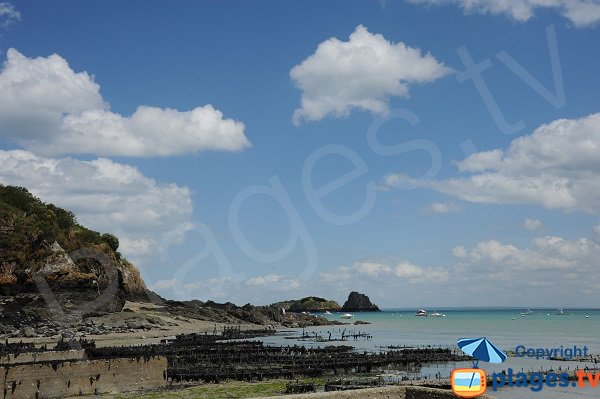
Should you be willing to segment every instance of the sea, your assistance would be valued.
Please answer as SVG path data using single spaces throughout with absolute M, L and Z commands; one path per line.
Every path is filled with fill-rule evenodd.
M 485 337 L 502 350 L 513 353 L 519 344 L 527 348 L 541 349 L 586 347 L 591 354 L 600 355 L 600 310 L 584 309 L 565 309 L 561 312 L 556 309 L 472 308 L 437 309 L 428 311 L 442 313 L 443 317 L 416 317 L 414 309 L 385 309 L 380 312 L 356 312 L 353 319 L 341 319 L 342 313 L 325 314 L 315 313 L 328 319 L 351 323 L 343 326 L 325 326 L 285 330 L 274 336 L 260 338 L 266 345 L 303 345 L 309 347 L 323 347 L 329 345 L 351 345 L 358 351 L 378 352 L 387 350 L 391 347 L 441 347 L 457 349 L 457 341 L 462 338 L 472 338 Z M 573 374 L 577 368 L 600 369 L 600 364 L 509 356 L 503 364 L 480 363 L 479 367 L 489 374 L 512 368 L 515 373 L 522 371 L 541 371 L 554 370 L 558 373 L 565 371 Z M 562 388 L 552 388 L 545 386 L 538 392 L 532 392 L 528 387 L 506 387 L 493 391 L 489 386 L 487 394 L 500 399 L 508 398 L 523 399 L 532 398 L 555 399 L 600 397 L 600 384 L 595 388 L 568 387 Z M 421 378 L 447 378 L 454 368 L 471 367 L 471 362 L 452 362 L 424 366 L 419 369 L 393 370 L 384 371 L 383 376 L 393 379 L 405 376 L 412 379 Z M 351 335 L 351 339 L 341 342 L 316 342 L 311 338 L 302 340 L 301 336 L 319 336 L 328 340 L 330 332 L 333 339 Z M 353 325 L 357 320 L 371 323 L 364 325 Z M 361 336 L 354 339 L 355 334 Z

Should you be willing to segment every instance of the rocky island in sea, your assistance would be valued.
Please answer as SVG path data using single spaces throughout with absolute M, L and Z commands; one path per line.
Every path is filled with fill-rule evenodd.
M 324 312 L 328 311 L 332 312 L 341 310 L 341 306 L 335 301 L 313 296 L 309 296 L 298 300 L 291 300 L 279 302 L 272 305 L 272 306 L 293 312 Z
M 354 291 L 349 294 L 348 298 L 342 307 L 340 311 L 347 312 L 376 312 L 380 311 L 379 307 L 371 302 L 368 296 L 364 294 Z

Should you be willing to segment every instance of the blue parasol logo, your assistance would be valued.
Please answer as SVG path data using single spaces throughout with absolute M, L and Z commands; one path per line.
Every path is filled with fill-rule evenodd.
M 492 363 L 502 363 L 507 359 L 507 355 L 505 353 L 484 337 L 480 338 L 466 338 L 458 340 L 458 346 L 462 351 L 476 359 L 474 362 L 474 367 L 477 367 L 479 361 L 482 361 Z

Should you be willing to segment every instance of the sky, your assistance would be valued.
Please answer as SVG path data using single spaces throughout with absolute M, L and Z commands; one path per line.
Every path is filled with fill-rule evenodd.
M 106 1 L 0 2 L 0 183 L 26 187 L 44 201 L 73 210 L 81 224 L 120 237 L 120 251 L 140 268 L 149 288 L 168 298 L 261 304 L 313 295 L 344 301 L 351 290 L 363 291 L 380 307 L 547 306 L 563 308 L 593 305 L 600 279 L 600 52 L 600 0 L 530 0 L 518 2 L 465 0 L 257 1 Z

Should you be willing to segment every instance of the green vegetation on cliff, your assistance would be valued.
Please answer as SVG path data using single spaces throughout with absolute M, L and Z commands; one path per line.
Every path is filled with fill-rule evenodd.
M 294 312 L 301 312 L 305 311 L 309 312 L 330 311 L 338 311 L 341 307 L 338 303 L 332 300 L 328 300 L 320 297 L 310 296 L 297 300 L 293 300 L 285 301 L 273 304 L 272 306 L 285 309 Z
M 101 288 L 108 285 L 108 275 L 97 260 L 88 258 L 76 259 L 74 263 L 68 254 L 83 248 L 90 249 L 106 255 L 118 268 L 121 289 L 127 294 L 140 294 L 146 290 L 138 270 L 124 259 L 118 251 L 119 241 L 113 234 L 102 234 L 80 225 L 72 212 L 44 202 L 30 193 L 25 188 L 0 185 L 0 294 L 7 295 L 23 292 L 35 291 L 33 280 L 36 274 L 42 274 L 48 282 L 67 287 L 78 286 L 84 288 L 92 284 Z

